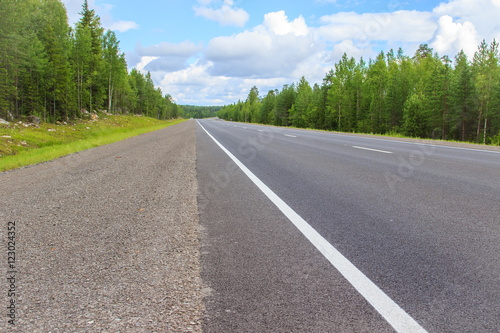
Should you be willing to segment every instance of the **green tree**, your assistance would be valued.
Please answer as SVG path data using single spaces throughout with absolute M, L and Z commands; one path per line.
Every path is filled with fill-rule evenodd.
M 329 127 L 335 128 L 340 131 L 345 130 L 349 131 L 353 127 L 356 117 L 356 108 L 354 107 L 356 99 L 356 92 L 354 84 L 354 78 L 356 71 L 356 62 L 354 58 L 349 59 L 346 53 L 344 53 L 340 61 L 335 66 L 335 71 L 330 72 L 326 79 L 329 81 L 329 88 L 327 97 L 326 112 L 326 116 Z
M 405 102 L 404 111 L 404 121 L 403 130 L 405 135 L 413 137 L 424 137 L 425 131 L 425 114 L 424 110 L 425 106 L 425 101 L 421 93 L 415 93 Z
M 274 110 L 276 106 L 276 91 L 274 90 L 270 90 L 267 95 L 263 98 L 259 112 L 260 112 L 260 119 L 261 123 L 268 124 L 274 123 Z
M 284 84 L 283 88 L 276 97 L 276 106 L 274 110 L 274 125 L 283 126 L 289 126 L 290 122 L 289 121 L 289 114 L 295 102 L 296 95 L 295 84 L 285 85 Z
M 259 122 L 259 113 L 258 111 L 260 107 L 259 91 L 257 87 L 253 86 L 250 91 L 246 101 L 244 110 L 245 118 L 245 122 Z
M 370 131 L 373 133 L 385 133 L 388 128 L 388 118 L 386 111 L 385 99 L 387 80 L 388 73 L 385 55 L 382 51 L 377 57 L 375 61 L 370 61 L 369 67 L 367 73 L 367 83 L 370 95 Z
M 303 76 L 297 86 L 297 90 L 296 99 L 293 107 L 293 111 L 294 112 L 290 111 L 290 121 L 291 125 L 297 127 L 301 128 L 306 127 L 308 122 L 307 117 L 307 112 L 309 105 L 311 102 L 312 93 L 312 89 L 306 79 Z
M 465 141 L 471 139 L 473 125 L 474 113 L 476 109 L 476 97 L 472 71 L 466 55 L 463 50 L 455 57 L 455 68 L 452 76 L 451 85 L 451 106 L 450 123 L 452 132 L 456 133 L 460 133 L 460 140 Z
M 484 121 L 483 142 L 486 143 L 488 119 L 493 105 L 499 105 L 498 99 L 499 69 L 499 45 L 494 39 L 489 48 L 484 39 L 474 56 L 473 65 L 473 71 L 475 75 L 475 83 L 478 91 L 479 103 L 479 110 L 476 135 L 476 141 L 479 142 L 483 117 Z

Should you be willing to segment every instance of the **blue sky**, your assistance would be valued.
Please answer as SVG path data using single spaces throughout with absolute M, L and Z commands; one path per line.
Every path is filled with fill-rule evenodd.
M 141 0 L 89 0 L 89 5 L 100 17 L 104 27 L 115 31 L 120 41 L 121 50 L 125 52 L 129 69 L 136 68 L 144 72 L 150 71 L 155 83 L 165 93 L 171 94 L 178 104 L 223 105 L 245 99 L 251 87 L 257 85 L 262 95 L 285 84 L 296 82 L 304 75 L 311 84 L 319 83 L 344 53 L 356 58 L 373 59 L 379 52 L 402 47 L 406 55 L 413 55 L 420 43 L 427 43 L 441 55 L 449 55 L 452 59 L 462 48 L 471 58 L 483 38 L 490 42 L 495 38 L 500 41 L 500 0 L 453 0 L 439 1 L 417 0 L 319 0 L 301 1 L 279 0 Z M 64 0 L 71 25 L 78 20 L 83 0 Z

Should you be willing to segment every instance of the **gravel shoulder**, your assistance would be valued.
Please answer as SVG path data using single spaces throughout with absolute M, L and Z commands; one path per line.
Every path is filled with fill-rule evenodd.
M 203 313 L 203 287 L 200 275 L 200 253 L 197 196 L 195 121 L 188 121 L 168 128 L 112 144 L 71 155 L 44 164 L 0 174 L 0 197 L 1 245 L 4 250 L 7 246 L 7 222 L 16 222 L 17 290 L 16 330 L 20 332 L 154 332 L 200 332 Z M 7 253 L 3 250 L 1 294 L 2 308 L 7 305 Z M 0 331 L 10 327 L 6 315 L 0 315 Z

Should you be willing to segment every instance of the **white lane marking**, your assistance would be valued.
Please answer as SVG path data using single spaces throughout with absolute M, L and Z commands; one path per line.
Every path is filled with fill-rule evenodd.
M 297 136 L 286 134 L 283 135 L 285 136 L 295 138 L 297 138 Z
M 264 131 L 259 129 L 259 130 L 257 131 L 262 132 Z
M 327 131 L 323 132 L 312 130 L 307 130 L 306 133 L 309 134 L 315 134 L 333 136 L 339 136 L 353 138 L 368 140 L 381 141 L 391 143 L 397 143 L 415 145 L 427 146 L 431 146 L 439 148 L 444 148 L 460 150 L 472 151 L 488 153 L 500 154 L 500 151 L 496 151 L 483 149 L 474 148 L 456 147 L 444 145 L 437 143 L 424 143 L 403 141 L 377 138 L 357 136 L 353 136 L 348 134 L 341 134 L 333 132 L 329 132 Z M 264 124 L 259 126 L 265 126 Z M 446 141 L 443 142 L 446 143 Z
M 368 140 L 388 142 L 389 143 L 397 143 L 415 145 L 426 146 L 430 146 L 438 148 L 445 148 L 459 150 L 473 151 L 480 152 L 489 153 L 500 154 L 500 151 L 495 151 L 475 148 L 471 148 L 457 147 L 444 145 L 437 143 L 426 143 L 412 142 L 396 140 L 383 139 L 367 137 L 354 136 L 346 134 L 330 133 L 325 133 L 319 132 L 319 134 L 322 134 L 334 136 L 340 136 L 352 138 L 356 138 Z M 446 143 L 446 141 L 443 142 Z
M 357 146 L 352 146 L 353 148 L 365 150 L 377 152 L 388 154 L 393 154 L 393 152 L 381 150 L 369 148 Z
M 234 162 L 254 183 L 283 213 L 325 257 L 347 280 L 385 319 L 398 333 L 426 333 L 426 331 L 409 315 L 356 267 L 335 248 L 279 197 L 218 141 L 198 122 L 201 127 L 208 135 Z

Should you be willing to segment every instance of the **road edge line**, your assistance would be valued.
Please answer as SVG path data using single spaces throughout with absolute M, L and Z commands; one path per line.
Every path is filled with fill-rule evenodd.
M 302 233 L 347 280 L 373 307 L 398 333 L 423 333 L 428 331 L 423 328 L 408 314 L 344 256 L 313 228 L 243 164 L 208 132 L 198 120 L 197 122 L 200 126 L 207 134 L 233 161 L 252 181 L 283 213 Z

